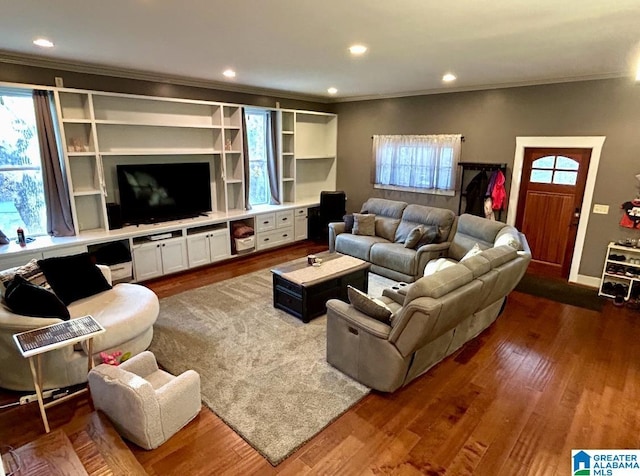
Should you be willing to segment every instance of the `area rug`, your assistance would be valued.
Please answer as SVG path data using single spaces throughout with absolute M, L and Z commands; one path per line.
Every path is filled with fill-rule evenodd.
M 598 290 L 568 283 L 564 281 L 537 276 L 530 274 L 526 274 L 514 290 L 528 294 L 549 299 L 558 302 L 596 311 L 602 311 L 606 299 L 602 297 L 598 296 Z
M 341 373 L 326 362 L 326 315 L 313 320 L 308 324 L 272 306 L 272 277 L 268 269 L 185 292 L 161 300 L 159 317 L 154 327 L 154 336 L 150 349 L 155 354 L 160 365 L 171 373 L 178 374 L 188 369 L 195 369 L 201 376 L 201 390 L 203 402 L 272 464 L 276 465 L 369 393 L 369 389 Z M 392 281 L 376 275 L 370 275 L 369 294 L 378 296 Z

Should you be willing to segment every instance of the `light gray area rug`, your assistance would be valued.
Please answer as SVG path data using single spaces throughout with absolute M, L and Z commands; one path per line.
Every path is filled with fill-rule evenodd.
M 341 373 L 326 362 L 326 315 L 314 319 L 308 324 L 272 306 L 272 276 L 268 269 L 185 292 L 161 300 L 159 317 L 154 327 L 154 338 L 150 348 L 161 365 L 171 373 L 178 374 L 188 369 L 196 370 L 201 376 L 203 402 L 275 466 L 362 398 L 369 393 L 369 389 Z M 380 296 L 383 289 L 395 282 L 370 273 L 369 282 L 369 295 Z

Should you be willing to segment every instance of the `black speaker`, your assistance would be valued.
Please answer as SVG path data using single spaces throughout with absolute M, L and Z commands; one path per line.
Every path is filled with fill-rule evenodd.
M 107 203 L 107 218 L 108 216 L 109 229 L 119 229 L 123 227 L 122 219 L 121 208 L 119 204 L 115 203 Z

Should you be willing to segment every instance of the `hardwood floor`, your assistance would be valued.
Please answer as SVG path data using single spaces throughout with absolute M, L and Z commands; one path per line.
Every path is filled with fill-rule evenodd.
M 159 449 L 147 451 L 128 445 L 149 475 L 341 474 L 446 475 L 569 475 L 571 448 L 640 448 L 640 346 L 636 345 L 640 329 L 640 312 L 607 304 L 601 313 L 512 292 L 503 314 L 488 330 L 414 382 L 391 395 L 372 392 L 278 466 L 273 467 L 210 411 L 203 409 L 197 418 Z M 195 287 L 278 264 L 285 260 L 322 250 L 322 246 L 307 243 L 188 273 L 145 283 L 162 297 Z M 33 404 L 0 411 L 0 443 L 19 446 L 43 434 L 37 406 Z M 57 428 L 91 412 L 86 400 L 80 399 L 50 409 L 51 428 Z M 11 392 L 2 392 L 0 402 L 10 400 Z

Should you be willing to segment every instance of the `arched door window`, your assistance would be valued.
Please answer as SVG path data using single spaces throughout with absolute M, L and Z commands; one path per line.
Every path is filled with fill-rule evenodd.
M 533 161 L 531 171 L 530 182 L 535 183 L 540 183 L 561 185 L 576 186 L 579 164 L 576 160 L 563 156 L 545 156 Z

